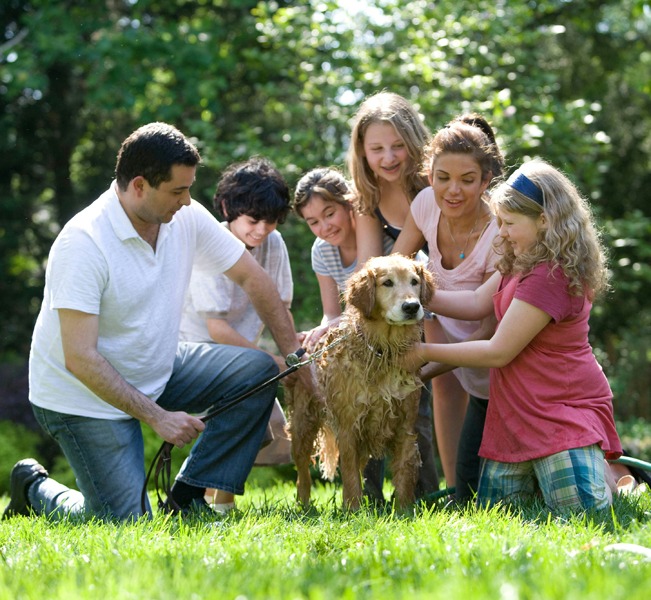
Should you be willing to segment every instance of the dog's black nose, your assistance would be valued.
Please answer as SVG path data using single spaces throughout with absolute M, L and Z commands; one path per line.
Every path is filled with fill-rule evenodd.
M 402 305 L 402 309 L 404 314 L 408 316 L 415 316 L 418 312 L 420 308 L 420 302 L 414 300 L 410 301 L 405 301 Z

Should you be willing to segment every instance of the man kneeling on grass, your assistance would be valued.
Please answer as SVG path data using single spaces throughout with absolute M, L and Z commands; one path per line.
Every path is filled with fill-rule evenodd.
M 141 493 L 145 480 L 144 455 L 141 421 L 148 425 L 163 439 L 179 447 L 199 438 L 178 474 L 165 508 L 179 507 L 184 512 L 205 509 L 205 488 L 215 488 L 241 494 L 263 438 L 275 398 L 276 385 L 271 385 L 232 408 L 220 418 L 205 422 L 192 415 L 220 405 L 279 372 L 274 358 L 259 350 L 226 345 L 178 342 L 183 303 L 192 268 L 225 274 L 244 289 L 283 353 L 288 354 L 300 346 L 290 316 L 270 277 L 238 240 L 189 194 L 201 158 L 195 146 L 176 128 L 160 122 L 140 127 L 122 143 L 111 187 L 63 228 L 51 250 L 47 268 L 43 304 L 34 330 L 30 356 L 30 401 L 39 424 L 57 441 L 71 465 L 80 491 L 70 489 L 53 480 L 36 460 L 26 458 L 15 465 L 11 475 L 11 499 L 3 517 L 34 513 L 58 516 L 74 515 L 126 520 L 142 516 Z M 307 371 L 298 375 L 310 384 Z M 152 514 L 147 500 L 143 513 Z

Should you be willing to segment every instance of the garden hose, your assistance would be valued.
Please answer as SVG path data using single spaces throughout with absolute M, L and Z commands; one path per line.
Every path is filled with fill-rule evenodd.
M 425 495 L 422 499 L 426 501 L 436 501 L 443 498 L 454 495 L 455 491 L 456 491 L 455 487 L 448 487 Z
M 623 456 L 619 458 L 614 460 L 610 460 L 607 462 L 621 464 L 648 471 L 651 471 L 651 463 L 627 456 Z

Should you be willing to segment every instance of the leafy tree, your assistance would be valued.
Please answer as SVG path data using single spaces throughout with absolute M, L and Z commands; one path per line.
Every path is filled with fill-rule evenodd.
M 318 165 L 343 165 L 351 119 L 363 97 L 381 89 L 397 91 L 415 103 L 433 132 L 461 111 L 478 110 L 492 121 L 511 166 L 537 154 L 564 169 L 591 198 L 613 252 L 614 294 L 596 307 L 593 329 L 595 346 L 619 395 L 634 398 L 627 411 L 650 411 L 648 378 L 651 331 L 650 217 L 646 204 L 651 168 L 651 59 L 650 42 L 651 10 L 645 0 L 538 0 L 529 2 L 474 0 L 373 0 L 352 4 L 344 0 L 265 1 L 249 0 L 111 0 L 82 4 L 71 0 L 5 0 L 0 7 L 0 21 L 5 25 L 0 47 L 0 294 L 8 300 L 1 308 L 0 356 L 24 360 L 42 292 L 44 266 L 51 241 L 66 220 L 108 186 L 120 141 L 137 126 L 152 120 L 170 121 L 197 140 L 205 160 L 192 192 L 209 207 L 218 173 L 229 163 L 259 153 L 274 159 L 292 185 L 304 171 Z M 320 318 L 319 296 L 310 266 L 311 233 L 295 218 L 282 228 L 290 249 L 296 283 L 296 320 L 303 327 Z

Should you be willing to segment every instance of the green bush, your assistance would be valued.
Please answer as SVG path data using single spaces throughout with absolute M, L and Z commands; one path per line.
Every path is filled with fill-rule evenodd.
M 651 423 L 643 419 L 633 419 L 617 424 L 617 428 L 624 448 L 629 456 L 645 461 L 651 462 Z

